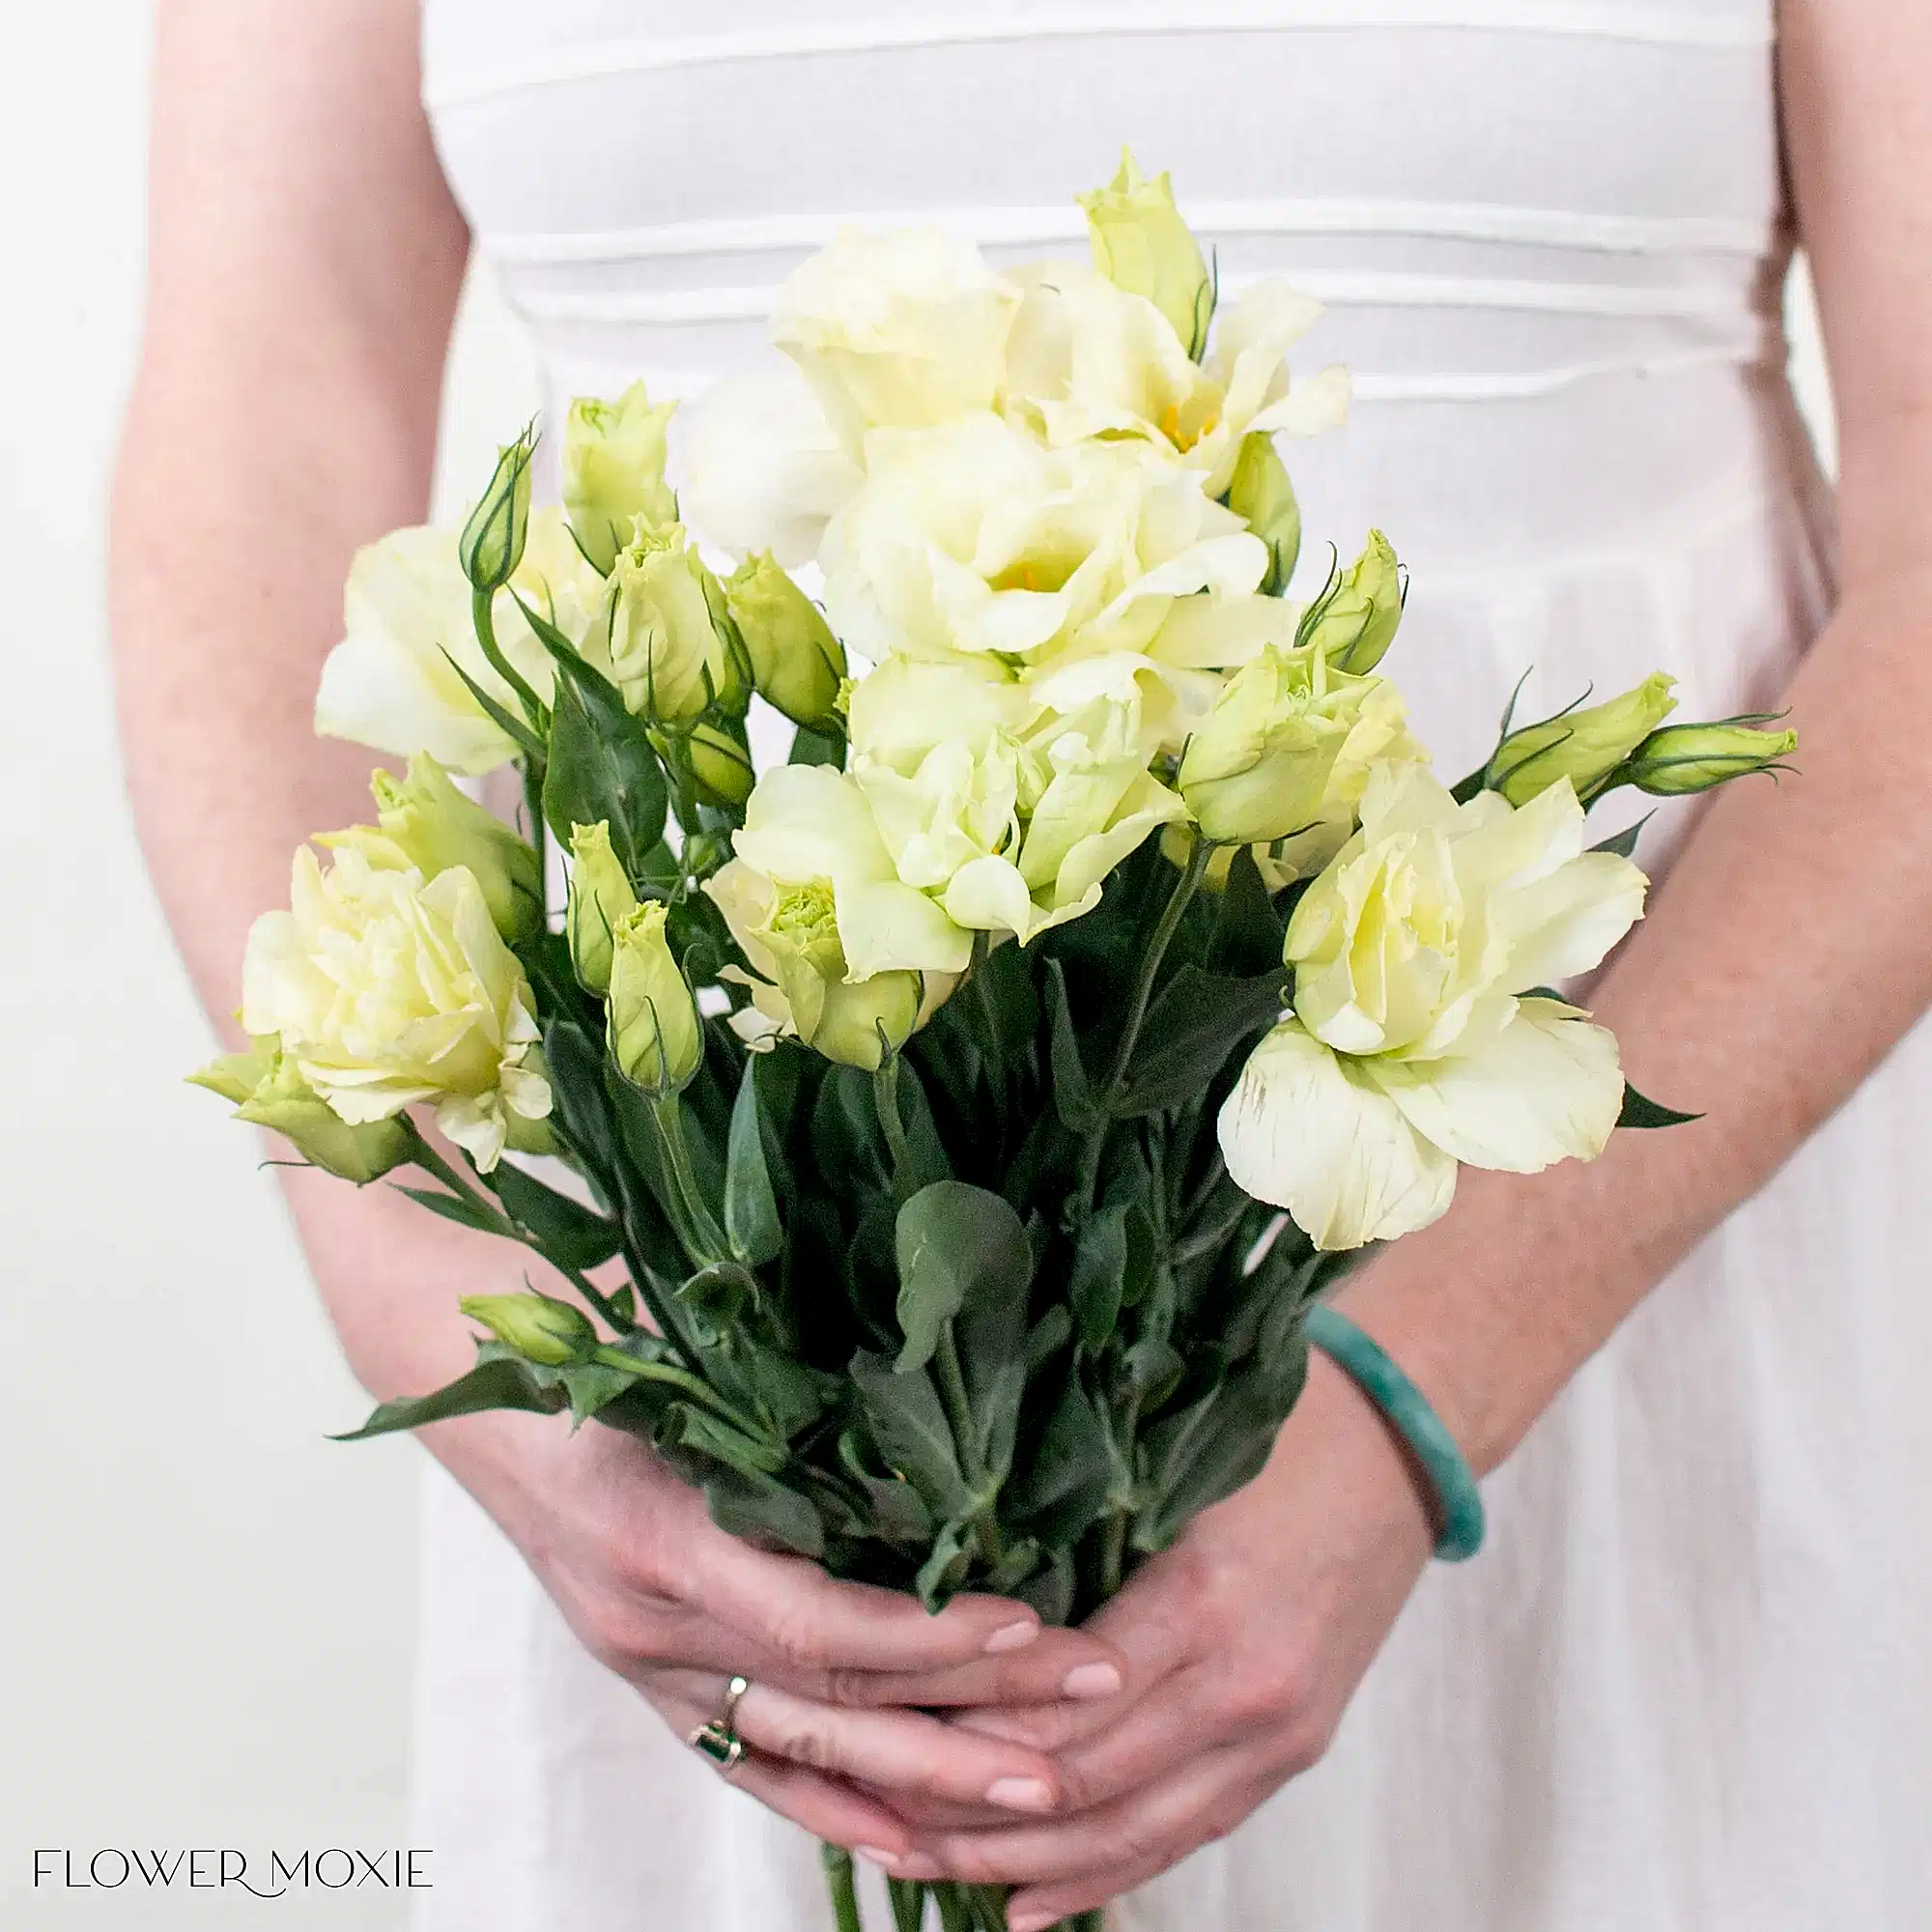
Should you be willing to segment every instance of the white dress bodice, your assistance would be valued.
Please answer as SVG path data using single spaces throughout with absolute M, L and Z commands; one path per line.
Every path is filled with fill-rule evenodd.
M 1349 429 L 1290 450 L 1315 570 L 1381 526 L 1412 570 L 1398 672 L 1423 730 L 1455 773 L 1487 751 L 1503 697 L 1528 665 L 1527 715 L 1671 669 L 1688 717 L 1770 707 L 1831 604 L 1830 503 L 1784 382 L 1779 302 L 1791 241 L 1782 192 L 1772 0 L 743 0 L 712 12 L 651 0 L 425 0 L 423 91 L 452 186 L 535 343 L 552 401 L 645 378 L 655 393 L 690 393 L 765 355 L 763 317 L 785 273 L 843 223 L 947 225 L 1004 260 L 1085 250 L 1074 193 L 1110 174 L 1122 142 L 1174 182 L 1227 287 L 1284 271 L 1329 304 L 1304 353 L 1352 367 L 1357 402 Z M 1910 1622 L 1925 1566 L 1883 1544 L 1888 1511 L 1929 1473 L 1899 1364 L 1932 1342 L 1914 1260 L 1932 1238 L 1910 1088 L 1932 1068 L 1922 1032 L 1784 1175 L 1661 1289 L 1492 1482 L 1492 1548 L 1464 1574 L 1431 1573 L 1366 1684 L 1329 1758 L 1240 1831 L 1124 1908 L 1133 1932 L 1901 1932 L 1932 1920 L 1922 1819 L 1932 1814 L 1932 1697 Z M 578 1647 L 495 1530 L 440 1480 L 427 1518 L 419 1841 L 440 1848 L 425 1926 L 802 1932 L 824 1922 L 810 1846 L 718 1782 Z M 1666 814 L 1643 850 L 1653 864 L 1689 822 Z

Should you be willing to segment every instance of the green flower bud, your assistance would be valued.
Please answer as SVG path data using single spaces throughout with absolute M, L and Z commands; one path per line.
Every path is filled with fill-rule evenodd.
M 1655 731 L 1636 749 L 1615 778 L 1652 795 L 1668 797 L 1695 793 L 1755 772 L 1771 770 L 1797 749 L 1798 735 L 1793 729 L 1765 730 L 1733 720 L 1719 723 L 1683 724 Z
M 571 842 L 573 863 L 570 874 L 566 924 L 573 965 L 579 981 L 587 990 L 602 997 L 610 988 L 615 930 L 639 904 L 630 880 L 612 849 L 606 820 L 590 826 L 573 825 Z
M 1305 648 L 1284 653 L 1268 646 L 1228 680 L 1208 715 L 1190 738 L 1179 771 L 1178 787 L 1206 838 L 1227 844 L 1264 844 L 1306 828 L 1321 817 L 1338 759 L 1362 712 L 1364 698 L 1380 679 L 1351 677 L 1335 669 L 1320 650 Z
M 1500 742 L 1489 765 L 1489 786 L 1519 808 L 1566 776 L 1579 799 L 1587 802 L 1602 790 L 1613 773 L 1675 707 L 1671 677 L 1656 672 L 1632 691 L 1600 705 L 1575 710 L 1509 734 Z
M 586 557 L 608 577 L 619 549 L 632 541 L 639 522 L 655 528 L 676 522 L 676 498 L 665 480 L 668 425 L 677 404 L 650 405 L 644 384 L 639 380 L 614 401 L 581 396 L 571 403 L 565 425 L 562 461 L 562 497 L 571 527 Z
M 741 733 L 702 721 L 691 728 L 686 743 L 698 797 L 704 803 L 727 810 L 743 806 L 756 781 L 755 768 Z
M 657 901 L 646 901 L 619 922 L 614 930 L 607 1019 L 610 1051 L 621 1070 L 634 1083 L 660 1094 L 681 1090 L 696 1074 L 704 1057 L 701 1025 L 693 995 L 665 939 L 666 908 Z
M 1269 567 L 1261 586 L 1264 595 L 1281 595 L 1293 572 L 1301 543 L 1301 515 L 1290 477 L 1269 434 L 1256 433 L 1242 437 L 1226 502 L 1269 548 Z
M 830 883 L 819 881 L 804 885 L 779 887 L 756 935 L 769 958 L 789 1024 L 800 1039 L 829 1060 L 861 1068 L 877 1069 L 887 1045 L 895 1051 L 916 1030 L 922 1004 L 922 976 L 912 972 L 886 972 L 850 983 Z
M 844 650 L 816 607 L 768 552 L 747 559 L 724 583 L 726 602 L 748 651 L 755 690 L 794 723 L 835 736 L 840 730 L 838 699 L 846 669 Z
M 371 786 L 378 810 L 378 835 L 394 848 L 394 855 L 375 851 L 360 827 L 320 838 L 322 845 L 360 844 L 368 856 L 413 866 L 428 880 L 455 867 L 467 867 L 476 880 L 497 929 L 506 942 L 515 945 L 534 935 L 543 926 L 545 903 L 541 864 L 535 850 L 499 817 L 463 793 L 439 762 L 424 753 L 411 758 L 405 781 L 380 769 L 372 775 Z
M 1214 290 L 1201 248 L 1176 208 L 1168 173 L 1150 180 L 1142 175 L 1130 152 L 1123 151 L 1122 166 L 1107 186 L 1076 198 L 1087 214 L 1095 269 L 1118 287 L 1147 299 L 1162 312 L 1190 355 L 1199 360 L 1214 309 Z
M 273 1076 L 279 1056 L 279 1040 L 271 1034 L 254 1040 L 248 1053 L 222 1055 L 188 1078 L 189 1084 L 200 1086 L 239 1105 L 247 1101 L 264 1083 Z
M 462 569 L 474 590 L 492 592 L 506 584 L 523 558 L 527 526 L 531 484 L 530 468 L 535 440 L 533 429 L 528 429 L 511 444 L 501 447 L 492 480 L 463 526 L 457 549 Z
M 631 712 L 669 724 L 695 719 L 715 703 L 741 714 L 749 696 L 728 627 L 729 620 L 722 591 L 688 541 L 684 527 L 674 524 L 661 530 L 645 530 L 616 554 L 614 579 L 617 588 L 610 644 L 613 674 Z
M 409 1133 L 401 1119 L 392 1118 L 352 1126 L 309 1088 L 293 1062 L 277 1054 L 271 1070 L 238 1108 L 237 1117 L 280 1134 L 313 1166 L 361 1186 L 410 1160 L 411 1147 Z
M 1321 649 L 1337 668 L 1359 676 L 1377 668 L 1394 639 L 1401 618 L 1403 583 L 1396 554 L 1380 529 L 1371 529 L 1363 552 L 1342 576 L 1332 595 L 1312 607 L 1295 642 Z
M 527 1360 L 550 1367 L 561 1367 L 584 1358 L 599 1345 L 596 1330 L 586 1317 L 571 1305 L 541 1294 L 524 1294 L 465 1296 L 459 1301 L 461 1311 L 490 1330 L 499 1340 Z

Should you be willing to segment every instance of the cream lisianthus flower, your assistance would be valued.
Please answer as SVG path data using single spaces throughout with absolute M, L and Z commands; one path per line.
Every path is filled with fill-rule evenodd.
M 1081 265 L 1040 264 L 1017 277 L 1026 291 L 1008 347 L 1005 405 L 1058 446 L 1100 437 L 1134 437 L 1198 475 L 1205 494 L 1216 497 L 1228 490 L 1245 435 L 1265 434 L 1304 438 L 1339 426 L 1346 418 L 1350 389 L 1346 370 L 1333 365 L 1301 382 L 1291 382 L 1286 354 L 1321 314 L 1321 304 L 1276 277 L 1255 284 L 1217 321 L 1209 354 L 1196 364 L 1168 318 L 1151 301 Z
M 689 722 L 720 699 L 742 712 L 745 694 L 742 670 L 726 641 L 724 594 L 679 524 L 644 530 L 616 554 L 612 576 L 614 605 L 608 647 L 612 677 L 631 711 L 666 723 Z
M 880 431 L 867 440 L 867 481 L 829 527 L 821 551 L 828 615 L 848 647 L 876 662 L 894 653 L 935 660 L 978 654 L 1013 666 L 1109 649 L 1159 653 L 1171 619 L 1191 663 L 1233 662 L 1258 645 L 1252 626 L 1229 608 L 1250 598 L 1267 564 L 1266 549 L 1232 513 L 1135 448 L 1098 442 L 1054 451 L 997 416 L 980 412 L 929 431 Z
M 450 770 L 471 777 L 489 772 L 516 755 L 518 745 L 488 714 L 463 680 L 466 676 L 514 716 L 517 698 L 486 659 L 475 638 L 470 589 L 458 562 L 456 530 L 416 526 L 398 530 L 356 552 L 345 589 L 345 635 L 325 662 L 314 713 L 317 731 L 403 756 L 425 751 Z M 530 515 L 523 557 L 508 586 L 494 598 L 497 639 L 508 663 L 546 700 L 554 688 L 554 663 L 517 610 L 514 591 L 580 644 L 594 632 L 604 599 L 604 582 L 577 551 L 559 508 L 552 504 Z
M 289 910 L 265 914 L 251 929 L 243 968 L 242 1023 L 252 1035 L 278 1034 L 284 1054 L 312 1091 L 352 1126 L 393 1118 L 413 1103 L 434 1101 L 438 1125 L 487 1172 L 525 1125 L 547 1118 L 553 1098 L 538 1051 L 533 1001 L 521 966 L 499 937 L 481 889 L 467 868 L 451 867 L 426 883 L 417 870 L 372 866 L 361 851 L 340 848 L 327 872 L 307 847 L 295 856 Z
M 632 540 L 639 521 L 651 527 L 676 520 L 676 499 L 666 480 L 668 424 L 677 403 L 651 405 L 644 384 L 638 380 L 614 400 L 579 396 L 570 403 L 564 429 L 562 494 L 570 527 L 585 554 L 600 571 L 609 573 L 617 551 Z
M 955 924 L 1027 940 L 1094 909 L 1106 874 L 1162 825 L 1185 814 L 1180 800 L 1149 773 L 1147 738 L 1131 684 L 1124 698 L 1098 696 L 1072 716 L 1038 709 L 1024 687 L 1002 682 L 972 665 L 935 665 L 900 659 L 890 661 L 858 685 L 850 707 L 852 776 L 867 800 L 900 880 L 935 896 Z
M 702 888 L 720 908 L 753 975 L 727 967 L 724 974 L 749 987 L 753 1004 L 732 1018 L 733 1028 L 754 1047 L 793 1037 L 841 1064 L 875 1068 L 881 1058 L 880 1031 L 895 1049 L 950 993 L 970 961 L 972 936 L 952 923 L 931 898 L 899 881 L 863 792 L 845 776 L 824 767 L 780 767 L 764 775 L 749 801 L 745 827 L 734 836 L 735 856 Z
M 1256 1051 L 1220 1116 L 1220 1140 L 1231 1173 L 1249 1193 L 1287 1208 L 1320 1247 L 1341 1249 L 1412 1231 L 1440 1216 L 1452 1198 L 1458 1162 L 1523 1173 L 1601 1152 L 1619 1116 L 1623 1091 L 1614 1037 L 1568 1005 L 1531 990 L 1595 966 L 1641 914 L 1646 880 L 1626 859 L 1582 851 L 1583 811 L 1564 781 L 1518 810 L 1492 793 L 1460 807 L 1422 767 L 1389 765 L 1372 775 L 1358 831 L 1303 897 L 1290 923 L 1284 957 L 1293 973 L 1291 1012 Z
M 874 233 L 848 227 L 793 271 L 780 292 L 771 316 L 770 336 L 801 368 L 846 452 L 857 457 L 867 432 L 879 427 L 927 427 L 992 405 L 1002 380 L 1006 343 L 1019 300 L 1019 291 L 988 268 L 976 245 L 936 227 Z

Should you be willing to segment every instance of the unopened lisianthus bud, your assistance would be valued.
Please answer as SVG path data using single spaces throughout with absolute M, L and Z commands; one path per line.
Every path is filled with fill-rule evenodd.
M 1523 805 L 1560 779 L 1568 778 L 1579 800 L 1588 803 L 1623 762 L 1675 707 L 1671 677 L 1656 672 L 1632 690 L 1605 703 L 1572 711 L 1508 734 L 1497 747 L 1489 766 L 1489 785 L 1516 806 Z
M 1215 305 L 1212 281 L 1199 245 L 1176 207 L 1169 174 L 1144 178 L 1131 154 L 1123 152 L 1122 166 L 1108 185 L 1077 198 L 1087 214 L 1094 266 L 1116 286 L 1147 299 L 1165 316 L 1191 358 L 1200 359 Z
M 609 648 L 615 679 L 631 711 L 668 724 L 695 719 L 714 703 L 741 713 L 749 695 L 730 641 L 724 597 L 680 526 L 674 524 L 661 530 L 644 530 L 617 553 L 612 574 L 617 590 Z M 724 613 L 726 627 L 721 627 L 716 613 Z
M 458 554 L 463 571 L 474 590 L 492 592 L 506 584 L 522 561 L 527 526 L 531 482 L 530 469 L 535 440 L 533 430 L 528 430 L 500 451 L 491 481 L 464 526 L 459 538 Z
M 1634 752 L 1617 776 L 1618 782 L 1630 782 L 1648 794 L 1668 797 L 1695 793 L 1752 773 L 1778 768 L 1779 762 L 1797 749 L 1799 735 L 1792 729 L 1769 730 L 1734 722 L 1672 725 L 1653 732 Z
M 660 1095 L 681 1090 L 696 1075 L 703 1057 L 701 1023 L 690 989 L 666 939 L 666 907 L 648 900 L 619 922 L 615 930 L 606 1015 L 611 1055 L 628 1080 Z
M 846 668 L 844 651 L 817 608 L 768 552 L 748 558 L 723 584 L 726 600 L 750 658 L 754 685 L 760 695 L 796 724 L 835 735 L 839 730 L 838 701 Z
M 1289 474 L 1269 433 L 1252 433 L 1242 439 L 1228 493 L 1227 503 L 1268 547 L 1270 564 L 1260 587 L 1264 595 L 1281 595 L 1293 573 L 1301 542 L 1301 515 Z
M 614 401 L 582 396 L 571 403 L 564 431 L 562 495 L 571 528 L 587 558 L 608 576 L 619 549 L 633 540 L 639 522 L 655 529 L 676 521 L 676 498 L 666 481 L 667 430 L 676 403 L 651 406 L 643 382 L 638 380 Z
M 566 926 L 574 969 L 582 986 L 600 997 L 608 992 L 611 980 L 615 929 L 639 905 L 630 881 L 612 849 L 607 821 L 588 826 L 573 825 L 571 843 L 573 861 L 569 883 Z
M 597 1333 L 587 1318 L 572 1305 L 547 1296 L 532 1294 L 464 1296 L 459 1304 L 463 1312 L 491 1331 L 500 1341 L 530 1361 L 558 1368 L 584 1357 L 598 1345 Z
M 1313 608 L 1296 643 L 1320 647 L 1337 668 L 1358 675 L 1372 671 L 1385 654 L 1396 634 L 1402 614 L 1403 595 L 1402 576 L 1395 552 L 1380 529 L 1371 529 L 1363 552 L 1342 576 L 1332 597 Z
M 271 1069 L 238 1108 L 237 1117 L 280 1134 L 312 1165 L 361 1186 L 407 1162 L 411 1150 L 409 1131 L 399 1117 L 354 1124 L 347 1122 L 310 1088 L 291 1060 L 276 1054 Z

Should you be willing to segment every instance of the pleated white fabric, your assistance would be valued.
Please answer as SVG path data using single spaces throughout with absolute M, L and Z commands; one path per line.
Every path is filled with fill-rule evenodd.
M 1777 145 L 1772 0 L 1098 0 L 1086 6 L 740 0 L 720 15 L 650 0 L 426 0 L 425 88 L 449 178 L 540 348 L 553 395 L 613 390 L 635 376 L 686 394 L 762 353 L 762 315 L 783 275 L 842 222 L 947 224 L 1003 260 L 1083 248 L 1071 193 L 1107 174 L 1122 140 L 1174 176 L 1229 285 L 1286 270 L 1331 304 L 1310 350 L 1355 368 L 1360 404 L 1349 430 L 1293 451 L 1309 531 L 1351 554 L 1370 522 L 1386 527 L 1414 572 L 1398 671 L 1447 771 L 1474 762 L 1524 665 L 1530 714 L 1671 668 L 1691 717 L 1771 705 L 1832 601 L 1830 503 L 1785 385 L 1778 299 L 1788 244 Z M 1932 1925 L 1931 1424 L 1916 1379 L 1932 1351 L 1932 1189 L 1926 1188 L 1932 1031 L 1921 1028 L 1779 1179 L 1694 1256 L 1585 1371 L 1488 1491 L 1495 1526 L 1481 1561 L 1428 1576 L 1322 1765 L 1120 1914 L 1129 1932 L 1796 1932 Z M 438 1849 L 423 1932 L 802 1931 L 826 1925 L 810 1845 L 722 1784 L 579 1648 L 500 1536 L 443 1478 L 427 1510 L 417 1841 Z M 1645 841 L 1653 865 L 1685 829 L 1667 813 Z

